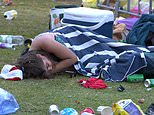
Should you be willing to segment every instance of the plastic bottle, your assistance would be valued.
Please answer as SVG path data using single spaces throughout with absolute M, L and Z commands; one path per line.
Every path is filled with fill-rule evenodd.
M 0 48 L 7 48 L 8 49 L 15 48 L 13 44 L 5 43 L 1 43 L 0 41 Z
M 0 35 L 0 42 L 5 43 L 14 44 L 19 45 L 19 46 L 23 44 L 24 40 L 24 37 L 20 35 Z
M 127 81 L 130 82 L 143 82 L 144 80 L 144 75 L 142 74 L 132 74 L 134 75 L 130 75 L 127 77 Z
M 17 11 L 15 10 L 9 10 L 11 11 L 6 11 L 4 14 L 4 18 L 6 18 L 6 20 L 11 20 L 16 18 L 17 16 Z

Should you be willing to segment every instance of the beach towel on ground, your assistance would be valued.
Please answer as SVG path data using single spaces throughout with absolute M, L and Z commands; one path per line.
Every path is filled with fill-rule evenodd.
M 66 46 L 69 48 L 77 55 L 78 59 L 77 63 L 74 66 L 77 71 L 83 75 L 91 77 L 99 78 L 101 74 L 102 74 L 105 80 L 108 81 L 122 81 L 129 75 L 133 73 L 146 66 L 147 65 L 146 60 L 143 53 L 143 50 L 148 51 L 146 48 L 130 44 L 122 43 L 115 41 L 110 38 L 104 37 L 106 36 L 99 35 L 90 30 L 74 26 L 63 26 L 65 27 L 58 28 L 54 30 L 50 30 L 53 32 L 61 38 Z

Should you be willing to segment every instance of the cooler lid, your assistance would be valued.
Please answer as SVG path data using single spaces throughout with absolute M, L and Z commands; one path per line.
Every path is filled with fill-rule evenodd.
M 114 15 L 112 11 L 108 10 L 104 10 L 91 8 L 83 7 L 80 7 L 76 8 L 70 8 L 64 9 L 64 19 L 76 20 L 79 21 L 94 22 L 101 22 L 99 21 L 103 20 L 105 24 L 105 22 L 114 21 Z

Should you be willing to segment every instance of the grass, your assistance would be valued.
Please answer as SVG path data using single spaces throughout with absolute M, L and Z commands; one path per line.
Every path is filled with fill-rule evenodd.
M 80 75 L 76 77 L 70 78 L 68 74 L 59 74 L 55 79 L 47 80 L 39 80 L 27 79 L 20 81 L 9 81 L 0 79 L 0 87 L 8 91 L 13 94 L 19 104 L 20 108 L 14 115 L 45 115 L 48 113 L 48 109 L 51 104 L 56 104 L 59 108 L 61 110 L 67 107 L 70 107 L 75 109 L 79 112 L 83 110 L 84 108 L 89 107 L 93 108 L 96 112 L 97 106 L 112 106 L 112 104 L 122 99 L 132 99 L 138 105 L 138 99 L 142 98 L 146 99 L 144 103 L 139 105 L 144 112 L 150 104 L 154 102 L 154 89 L 147 91 L 144 86 L 143 82 L 137 83 L 129 83 L 125 82 L 119 83 L 112 83 L 104 82 L 111 88 L 95 90 L 96 89 L 87 89 L 80 86 L 77 81 L 81 79 L 86 79 L 88 78 Z M 39 33 L 44 31 L 48 29 L 49 25 L 48 26 L 49 20 L 49 12 L 50 8 L 54 5 L 51 0 L 13 0 L 15 6 L 8 6 L 4 8 L 0 7 L 0 34 L 4 34 L 21 35 L 27 38 L 32 38 Z M 8 49 L 0 49 L 0 69 L 6 64 L 13 63 L 20 54 L 24 47 L 17 47 L 16 50 Z M 16 9 L 18 13 L 18 17 L 14 20 L 10 21 L 3 19 L 3 12 L 12 9 Z M 125 87 L 126 90 L 123 92 L 117 92 L 117 88 L 120 84 Z M 67 2 L 62 0 L 56 3 L 63 4 Z M 74 4 L 75 2 L 71 3 Z

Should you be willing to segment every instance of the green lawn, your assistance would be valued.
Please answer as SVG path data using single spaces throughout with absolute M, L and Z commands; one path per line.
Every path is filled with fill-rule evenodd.
M 55 79 L 49 80 L 35 80 L 31 79 L 19 81 L 9 81 L 0 79 L 0 87 L 8 91 L 13 94 L 19 104 L 20 108 L 15 114 L 18 115 L 45 115 L 48 113 L 48 109 L 51 104 L 56 104 L 59 108 L 61 110 L 67 107 L 70 107 L 75 109 L 79 112 L 83 110 L 84 108 L 89 107 L 93 108 L 96 112 L 97 106 L 112 106 L 112 104 L 122 99 L 132 99 L 138 105 L 138 99 L 142 98 L 146 99 L 144 103 L 139 105 L 144 112 L 150 104 L 154 102 L 154 89 L 147 91 L 142 82 L 138 83 L 125 83 L 127 82 L 119 83 L 112 83 L 104 82 L 111 88 L 97 90 L 93 89 L 87 89 L 80 86 L 77 81 L 81 79 L 87 79 L 87 77 L 82 76 L 78 75 L 72 78 L 67 74 L 59 74 Z M 32 38 L 39 33 L 44 31 L 48 29 L 49 25 L 49 10 L 53 5 L 52 0 L 13 0 L 14 4 L 13 6 L 8 6 L 4 8 L 0 7 L 0 34 L 4 34 L 21 35 L 27 38 Z M 17 47 L 16 50 L 8 49 L 0 49 L 0 68 L 2 68 L 5 64 L 9 64 L 13 63 L 23 50 L 24 46 L 22 47 Z M 17 9 L 18 15 L 16 19 L 11 21 L 5 20 L 3 17 L 3 12 L 13 9 Z M 117 88 L 120 84 L 125 88 L 125 92 L 117 92 Z M 65 4 L 66 0 L 59 2 L 56 3 L 60 4 Z M 75 4 L 75 2 L 72 3 Z

